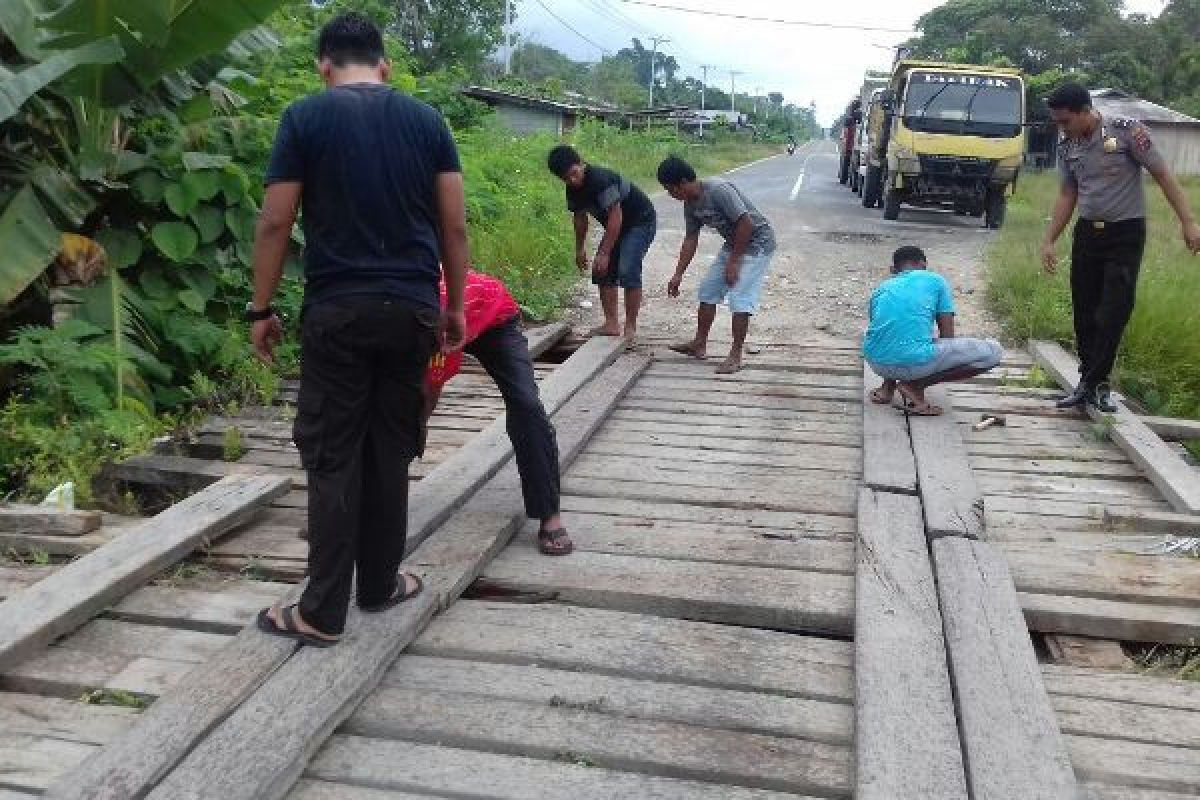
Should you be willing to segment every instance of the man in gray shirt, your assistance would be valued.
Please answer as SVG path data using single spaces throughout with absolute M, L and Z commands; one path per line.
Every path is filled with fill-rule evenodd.
M 733 315 L 732 326 L 733 341 L 728 357 L 715 371 L 724 375 L 740 371 L 750 316 L 757 311 L 763 283 L 776 247 L 774 232 L 767 220 L 733 183 L 719 179 L 698 180 L 694 169 L 682 159 L 673 156 L 663 160 L 658 169 L 658 180 L 673 198 L 684 203 L 686 231 L 675 274 L 668 284 L 668 295 L 678 297 L 682 279 L 696 252 L 701 228 L 706 225 L 714 227 L 726 242 L 698 288 L 697 330 L 692 340 L 671 345 L 671 350 L 702 359 L 706 357 L 707 342 L 718 304 L 727 301 Z
M 1067 84 L 1054 91 L 1047 100 L 1053 120 L 1063 133 L 1058 152 L 1062 179 L 1060 191 L 1042 247 L 1042 262 L 1047 272 L 1054 273 L 1057 263 L 1055 244 L 1078 206 L 1079 216 L 1073 234 L 1071 280 L 1074 325 L 1081 377 L 1075 389 L 1056 402 L 1060 409 L 1088 405 L 1110 414 L 1117 410 L 1110 397 L 1108 381 L 1125 327 L 1134 309 L 1136 286 L 1146 238 L 1146 203 L 1142 175 L 1143 167 L 1154 177 L 1179 219 L 1186 247 L 1200 253 L 1200 227 L 1193 217 L 1184 192 L 1166 166 L 1146 127 L 1137 121 L 1122 118 L 1106 119 L 1092 107 L 1090 93 L 1078 84 Z

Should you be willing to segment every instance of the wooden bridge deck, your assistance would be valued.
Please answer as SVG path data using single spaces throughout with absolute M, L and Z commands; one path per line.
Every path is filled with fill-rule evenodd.
M 578 552 L 560 560 L 537 555 L 530 527 L 512 536 L 485 531 L 492 496 L 501 518 L 512 496 L 487 487 L 428 543 L 442 547 L 413 557 L 446 605 L 380 673 L 293 760 L 261 795 L 316 800 L 707 798 L 927 798 L 972 797 L 1090 797 L 1096 800 L 1180 800 L 1200 794 L 1200 685 L 1135 673 L 1033 661 L 1045 633 L 1144 641 L 1183 641 L 1200 622 L 1195 560 L 1127 553 L 1162 539 L 1161 530 L 1113 529 L 1102 511 L 1159 512 L 1170 508 L 1119 449 L 1086 420 L 1046 410 L 1045 390 L 1028 387 L 1030 359 L 1018 354 L 997 375 L 951 390 L 954 424 L 943 445 L 962 452 L 984 502 L 982 546 L 1007 560 L 1019 630 L 994 617 L 977 653 L 982 680 L 999 664 L 990 697 L 975 695 L 963 672 L 948 677 L 944 651 L 935 675 L 909 675 L 903 657 L 922 663 L 931 630 L 941 648 L 945 615 L 951 670 L 962 669 L 971 611 L 935 594 L 953 585 L 943 538 L 928 547 L 919 509 L 934 487 L 873 495 L 891 514 L 863 516 L 863 458 L 881 446 L 864 433 L 862 364 L 850 347 L 770 347 L 737 377 L 715 378 L 707 366 L 665 354 L 624 382 L 595 433 L 575 431 L 571 415 L 559 425 L 564 439 L 580 441 L 563 476 L 563 506 Z M 53 797 L 118 797 L 71 784 L 106 745 L 127 746 L 150 721 L 133 709 L 76 702 L 86 690 L 124 690 L 150 701 L 171 696 L 199 669 L 219 675 L 251 614 L 289 589 L 287 583 L 208 577 L 143 586 L 59 643 L 0 676 L 0 800 L 36 795 L 54 784 Z M 256 779 L 271 742 L 234 736 L 244 712 L 292 714 L 268 679 L 180 763 L 169 764 L 153 797 L 226 797 L 228 784 L 185 781 L 187 775 L 244 771 Z M 984 735 L 998 765 L 1033 740 L 1040 754 L 1061 747 L 1080 787 L 1049 783 L 1030 795 L 995 793 L 986 765 L 958 753 L 959 735 L 970 753 Z M 883 763 L 908 749 L 920 754 L 902 770 L 929 780 L 917 792 L 888 787 Z M 930 719 L 949 724 L 954 753 L 934 752 L 939 732 L 928 728 L 889 744 L 881 733 Z M 45 573 L 40 567 L 0 569 L 0 593 L 11 593 Z M 915 513 L 918 565 L 899 550 L 907 510 Z M 480 555 L 464 545 L 476 522 L 498 545 Z M 293 532 L 270 557 L 300 562 L 304 543 Z M 350 641 L 331 651 L 305 653 L 311 666 L 323 658 L 357 659 Z M 970 426 L 983 413 L 1004 412 L 1007 426 L 975 432 Z M 479 567 L 443 590 L 449 567 L 474 559 Z M 1006 700 L 1044 707 L 1043 717 L 991 706 Z M 597 394 L 567 407 L 569 415 L 599 411 Z M 206 745 L 223 735 L 241 743 L 242 754 Z M 1005 581 L 996 579 L 982 589 L 1001 600 Z M 1017 603 L 1035 636 L 1026 636 Z

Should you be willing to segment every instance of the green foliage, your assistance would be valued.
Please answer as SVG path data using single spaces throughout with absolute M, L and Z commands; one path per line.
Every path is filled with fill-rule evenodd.
M 1144 404 L 1152 414 L 1200 419 L 1200 338 L 1195 334 L 1200 325 L 1200 308 L 1194 299 L 1200 295 L 1200 270 L 1179 237 L 1177 221 L 1159 192 L 1150 190 L 1150 234 L 1139 282 L 1137 304 L 1122 341 L 1116 377 L 1124 391 Z M 1040 266 L 1039 245 L 1057 185 L 1054 175 L 1046 174 L 1023 179 L 1017 196 L 1011 201 L 1005 226 L 989 251 L 988 300 L 1003 318 L 1008 333 L 1019 340 L 1037 338 L 1054 340 L 1070 346 L 1073 338 L 1069 283 L 1069 236 L 1065 236 L 1059 253 L 1065 263 L 1054 277 L 1044 275 Z M 1184 182 L 1194 208 L 1200 205 L 1200 182 Z
M 233 427 L 229 427 L 224 432 L 222 444 L 223 456 L 223 460 L 227 462 L 235 462 L 242 458 L 246 452 L 245 444 L 240 429 Z
M 122 707 L 141 711 L 148 707 L 149 703 L 146 699 L 138 695 L 122 690 L 101 688 L 87 691 L 80 698 L 80 702 L 91 705 L 101 705 Z

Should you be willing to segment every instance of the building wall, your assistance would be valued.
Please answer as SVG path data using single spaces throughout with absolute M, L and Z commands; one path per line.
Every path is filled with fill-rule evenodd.
M 561 135 L 563 131 L 563 117 L 561 113 L 510 105 L 496 105 L 495 111 L 500 121 L 506 126 L 520 135 L 524 135 L 542 132 L 547 132 L 557 135 Z
M 1168 126 L 1157 126 L 1152 122 L 1148 124 L 1155 142 L 1171 170 L 1177 175 L 1190 176 L 1200 175 L 1200 127 Z

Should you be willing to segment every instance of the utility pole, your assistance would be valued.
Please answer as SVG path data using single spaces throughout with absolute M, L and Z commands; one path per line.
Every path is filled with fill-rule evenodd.
M 702 75 L 703 74 L 700 95 L 700 110 L 705 110 L 705 93 L 707 81 L 708 70 L 711 68 L 716 68 L 712 65 L 703 64 L 701 65 Z
M 513 0 L 504 0 L 505 4 L 504 37 L 505 43 L 504 70 L 506 75 L 511 75 L 512 67 L 511 63 L 512 59 L 512 4 Z
M 757 117 L 758 111 L 759 96 L 761 95 L 762 87 L 758 86 L 759 87 L 755 87 L 754 102 L 754 113 Z
M 743 71 L 730 70 L 731 90 L 731 103 L 730 110 L 736 114 L 736 77 L 739 75 L 744 74 Z
M 656 56 L 658 47 L 660 43 L 666 43 L 670 42 L 670 38 L 653 36 L 651 40 L 653 44 L 650 66 L 649 93 L 650 92 L 649 107 L 653 109 L 654 99 L 654 87 L 656 75 Z

